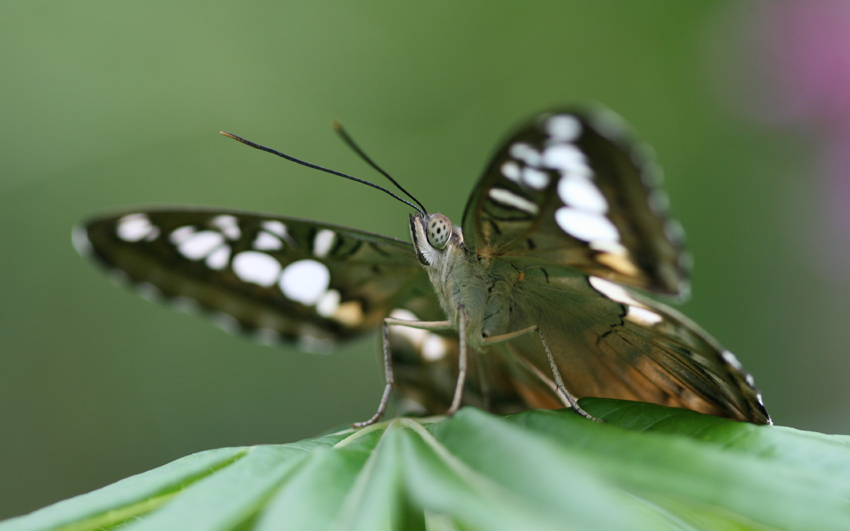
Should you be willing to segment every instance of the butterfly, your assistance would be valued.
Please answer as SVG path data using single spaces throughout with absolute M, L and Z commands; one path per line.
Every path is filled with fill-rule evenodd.
M 772 423 L 758 390 L 735 356 L 690 320 L 646 294 L 683 298 L 687 293 L 687 255 L 683 250 L 681 229 L 668 215 L 666 197 L 656 183 L 657 169 L 646 148 L 633 139 L 621 119 L 610 111 L 556 110 L 538 115 L 517 129 L 497 150 L 469 198 L 459 227 L 446 216 L 394 196 L 417 210 L 408 219 L 412 243 L 349 228 L 288 217 L 230 210 L 181 207 L 132 210 L 94 217 L 74 230 L 74 243 L 81 254 L 92 257 L 116 277 L 182 307 L 200 309 L 225 329 L 244 332 L 263 342 L 290 342 L 307 351 L 327 351 L 339 343 L 380 328 L 386 383 L 377 414 L 359 426 L 377 422 L 392 396 L 399 396 L 403 410 L 452 414 L 462 405 L 472 405 L 502 414 L 529 409 L 571 407 L 591 420 L 576 399 L 591 396 L 657 403 L 759 424 Z M 245 143 L 306 165 L 312 165 L 224 132 Z M 383 173 L 351 140 L 348 144 Z

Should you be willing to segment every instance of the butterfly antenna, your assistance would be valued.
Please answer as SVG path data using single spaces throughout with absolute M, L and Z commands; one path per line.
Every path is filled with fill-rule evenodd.
M 345 178 L 359 183 L 364 184 L 384 192 L 396 199 L 408 205 L 422 214 L 426 213 L 416 205 L 402 198 L 390 191 L 373 183 L 352 176 L 326 168 L 298 159 L 271 148 L 259 144 L 225 131 L 220 131 L 221 134 L 254 148 L 263 151 L 273 154 L 295 163 L 320 171 Z
M 332 122 L 332 127 L 347 145 L 354 151 L 369 165 L 384 176 L 402 192 L 413 201 L 421 208 L 420 212 L 424 213 L 428 211 L 423 204 L 404 188 L 391 176 L 379 166 L 357 145 L 353 139 L 344 129 L 342 125 L 337 119 Z

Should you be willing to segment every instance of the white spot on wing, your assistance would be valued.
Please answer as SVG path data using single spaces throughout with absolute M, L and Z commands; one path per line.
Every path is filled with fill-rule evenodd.
M 107 273 L 109 280 L 115 284 L 121 287 L 131 287 L 132 283 L 130 277 L 123 271 L 116 269 L 109 269 Z
M 589 279 L 591 286 L 603 295 L 616 302 L 633 306 L 642 306 L 642 304 L 638 301 L 621 286 L 596 276 L 590 276 Z
M 691 253 L 686 251 L 681 251 L 677 262 L 679 267 L 683 270 L 688 271 L 693 269 L 693 257 Z
M 568 207 L 561 207 L 555 213 L 555 219 L 560 228 L 569 235 L 577 239 L 588 242 L 599 240 L 619 240 L 619 234 L 617 229 L 612 222 L 602 215 L 596 213 L 579 210 Z
M 733 353 L 725 349 L 721 354 L 724 360 L 730 365 L 737 370 L 742 371 L 743 367 L 741 363 Z
M 253 332 L 252 337 L 255 341 L 263 345 L 272 346 L 280 342 L 281 340 L 280 334 L 275 330 L 270 328 L 258 328 Z
M 224 312 L 219 312 L 214 314 L 210 317 L 212 324 L 229 334 L 236 334 L 240 329 L 240 325 L 236 318 Z
M 533 168 L 527 167 L 522 170 L 522 181 L 528 186 L 537 190 L 541 190 L 548 186 L 550 178 L 546 172 Z
M 318 302 L 329 286 L 330 274 L 327 267 L 319 262 L 312 260 L 306 259 L 291 263 L 284 270 L 280 278 L 279 285 L 285 296 L 292 300 L 305 305 L 312 305 Z
M 283 243 L 280 238 L 268 232 L 260 231 L 252 244 L 254 249 L 268 251 L 282 249 Z
M 169 239 L 172 243 L 178 245 L 187 239 L 191 236 L 196 233 L 196 228 L 192 226 L 183 226 L 173 231 L 170 236 Z
M 574 174 L 568 174 L 561 178 L 558 183 L 558 195 L 565 204 L 572 207 L 597 213 L 604 214 L 608 208 L 608 204 L 605 198 L 596 186 L 593 181 L 585 177 Z
M 422 344 L 421 351 L 422 357 L 427 361 L 437 361 L 445 357 L 447 352 L 445 341 L 442 337 L 434 333 L 426 332 L 427 336 Z
M 400 308 L 396 308 L 391 312 L 389 316 L 395 319 L 414 321 L 418 321 L 419 319 L 415 314 L 410 311 L 406 309 Z
M 540 153 L 527 143 L 517 143 L 510 146 L 509 151 L 510 155 L 514 158 L 523 161 L 527 165 L 536 167 L 540 165 L 541 159 Z
M 138 294 L 144 299 L 150 302 L 159 302 L 164 298 L 161 291 L 154 285 L 150 283 L 146 282 L 140 282 L 135 288 Z
M 124 241 L 133 242 L 139 241 L 148 236 L 155 228 L 151 223 L 147 215 L 139 213 L 125 216 L 119 219 L 116 231 L 118 237 Z
M 390 334 L 399 337 L 403 338 L 411 344 L 414 348 L 418 350 L 424 360 L 429 361 L 437 361 L 446 356 L 447 352 L 446 343 L 443 337 L 428 331 L 404 326 L 405 325 L 395 325 L 390 327 Z M 405 309 L 396 309 L 391 312 L 390 317 L 397 319 L 408 321 L 419 321 L 420 319 L 413 313 Z
M 316 312 L 323 317 L 332 317 L 339 307 L 341 299 L 340 291 L 334 290 L 328 290 L 321 297 L 316 305 Z
M 223 270 L 228 264 L 230 257 L 231 250 L 229 246 L 223 245 L 210 254 L 205 261 L 206 265 L 212 269 L 217 270 Z
M 659 189 L 654 189 L 649 194 L 647 198 L 649 206 L 653 213 L 657 215 L 662 215 L 669 211 L 670 202 L 666 193 Z
M 263 229 L 274 234 L 278 236 L 283 237 L 287 235 L 287 228 L 282 222 L 275 220 L 262 221 L 261 225 Z
M 684 240 L 684 230 L 682 226 L 678 220 L 673 219 L 669 219 L 664 225 L 663 229 L 665 234 L 670 241 L 675 242 L 680 242 Z
M 420 345 L 428 335 L 428 331 L 419 329 L 412 328 L 401 325 L 394 325 L 389 328 L 391 334 L 400 336 L 406 339 L 415 346 Z M 397 319 L 409 321 L 419 321 L 420 319 L 413 313 L 405 309 L 396 309 L 391 312 L 390 317 Z
M 254 251 L 243 251 L 234 256 L 232 266 L 234 273 L 242 280 L 249 283 L 253 283 L 265 287 L 271 287 L 278 279 L 281 272 L 281 264 L 275 259 L 267 254 Z
M 622 117 L 610 109 L 600 109 L 592 116 L 593 124 L 598 131 L 604 136 L 610 139 L 615 138 L 622 137 L 628 128 Z
M 88 237 L 86 227 L 77 225 L 72 229 L 72 242 L 75 249 L 81 256 L 87 256 L 91 253 L 92 245 Z
M 512 161 L 507 161 L 502 165 L 501 170 L 503 175 L 507 178 L 515 182 L 520 182 L 521 173 L 520 166 L 516 162 Z
M 185 257 L 193 260 L 197 260 L 210 254 L 216 248 L 224 243 L 224 238 L 221 233 L 214 231 L 201 231 L 191 235 L 178 244 L 178 251 Z M 172 238 L 174 237 L 174 233 L 172 233 Z
M 626 319 L 628 320 L 644 326 L 652 326 L 663 321 L 663 317 L 660 315 L 648 309 L 642 307 L 630 305 L 627 310 Z
M 316 332 L 307 326 L 302 326 L 298 337 L 298 348 L 305 351 L 322 354 L 327 353 L 334 347 L 334 341 L 327 337 L 317 337 Z
M 548 134 L 553 138 L 564 141 L 573 141 L 581 134 L 582 128 L 581 124 L 576 117 L 568 115 L 555 115 L 548 119 L 545 126 Z
M 313 244 L 313 253 L 318 257 L 322 258 L 326 257 L 335 242 L 336 234 L 334 231 L 326 229 L 322 229 L 315 236 Z
M 239 227 L 237 218 L 231 215 L 219 215 L 212 219 L 210 223 L 214 227 L 218 228 L 228 239 L 233 240 L 239 239 L 241 236 L 241 231 Z
M 539 210 L 536 204 L 508 190 L 500 188 L 491 188 L 488 194 L 491 199 L 506 206 L 522 210 L 531 214 L 537 214 Z
M 179 296 L 172 299 L 169 304 L 177 311 L 189 314 L 196 314 L 200 312 L 201 308 L 200 304 L 194 299 L 183 296 Z
M 549 146 L 544 152 L 543 157 L 543 166 L 557 170 L 565 174 L 577 174 L 581 176 L 592 177 L 592 171 L 588 164 L 587 159 L 583 152 L 574 145 L 570 144 L 562 143 Z

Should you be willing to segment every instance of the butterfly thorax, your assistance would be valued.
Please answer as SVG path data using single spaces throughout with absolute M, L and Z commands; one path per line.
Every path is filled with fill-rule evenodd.
M 458 328 L 460 307 L 465 312 L 467 323 L 467 339 L 472 347 L 481 347 L 483 337 L 504 333 L 507 322 L 506 306 L 497 303 L 504 298 L 502 293 L 508 284 L 493 276 L 489 266 L 489 261 L 480 261 L 476 254 L 465 246 L 461 230 L 456 227 L 451 228 L 451 235 L 443 248 L 439 249 L 431 245 L 426 234 L 428 216 L 411 216 L 411 232 L 414 244 L 421 263 L 425 266 L 447 319 Z

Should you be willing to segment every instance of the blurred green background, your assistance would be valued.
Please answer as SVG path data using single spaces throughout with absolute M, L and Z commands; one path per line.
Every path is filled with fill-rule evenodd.
M 850 434 L 847 331 L 849 279 L 822 274 L 808 241 L 817 237 L 819 203 L 807 189 L 816 182 L 809 139 L 751 121 L 728 93 L 740 47 L 729 43 L 743 30 L 733 2 L 437 2 L 419 3 L 107 2 L 0 2 L 0 138 L 3 151 L 0 188 L 0 517 L 9 517 L 152 468 L 193 452 L 223 446 L 289 442 L 372 415 L 382 388 L 374 336 L 325 357 L 261 346 L 223 333 L 198 318 L 153 305 L 113 285 L 75 253 L 70 242 L 71 227 L 90 212 L 124 205 L 160 203 L 214 205 L 305 217 L 406 238 L 408 209 L 369 188 L 300 168 L 217 135 L 222 128 L 331 168 L 378 180 L 329 130 L 330 119 L 339 117 L 369 153 L 425 203 L 459 221 L 467 196 L 497 142 L 519 121 L 547 107 L 583 101 L 601 102 L 619 112 L 658 153 L 675 216 L 683 223 L 694 258 L 693 299 L 682 309 L 736 353 L 755 378 L 778 425 Z

